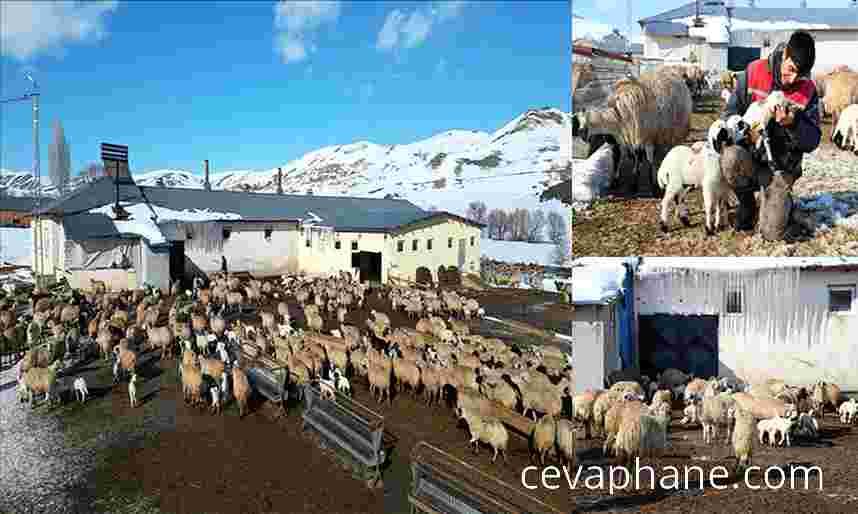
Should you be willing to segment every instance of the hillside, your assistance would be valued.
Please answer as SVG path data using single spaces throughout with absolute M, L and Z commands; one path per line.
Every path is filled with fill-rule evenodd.
M 558 201 L 539 203 L 539 195 L 546 188 L 570 177 L 570 115 L 556 109 L 528 110 L 491 134 L 477 131 L 452 130 L 406 145 L 384 145 L 364 141 L 322 148 L 282 165 L 284 193 L 316 194 L 382 197 L 388 195 L 408 199 L 424 209 L 435 208 L 463 215 L 470 201 L 483 200 L 489 208 L 517 208 L 560 210 L 564 208 Z M 214 189 L 276 192 L 277 168 L 268 170 L 213 171 L 210 179 Z M 140 185 L 189 188 L 201 188 L 203 183 L 202 170 L 166 169 L 132 174 Z M 11 195 L 32 194 L 34 181 L 30 173 L 1 170 L 0 189 Z M 56 194 L 51 186 L 44 189 L 46 195 Z M 217 163 L 211 162 L 212 168 L 216 170 Z

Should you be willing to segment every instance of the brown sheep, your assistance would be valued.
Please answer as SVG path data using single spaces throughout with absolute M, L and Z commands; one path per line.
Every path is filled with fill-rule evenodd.
M 233 364 L 232 370 L 233 390 L 234 395 L 238 403 L 240 418 L 243 418 L 248 407 L 249 399 L 251 395 L 252 391 L 245 373 L 239 366 L 239 362 L 236 360 Z

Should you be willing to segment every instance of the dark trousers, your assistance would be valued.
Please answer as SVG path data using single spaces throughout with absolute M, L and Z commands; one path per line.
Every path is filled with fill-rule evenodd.
M 755 159 L 753 162 L 754 170 L 754 178 L 747 187 L 739 188 L 735 190 L 739 203 L 736 213 L 735 228 L 738 231 L 747 231 L 754 230 L 759 217 L 758 206 L 754 194 L 756 192 L 766 188 L 771 182 L 773 176 L 773 172 L 766 163 L 763 163 Z M 783 176 L 791 190 L 794 183 L 802 174 L 800 163 L 796 168 L 792 170 L 788 173 L 784 171 Z

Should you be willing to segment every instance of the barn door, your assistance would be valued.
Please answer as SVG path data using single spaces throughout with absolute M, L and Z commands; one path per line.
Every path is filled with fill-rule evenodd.
M 184 241 L 171 241 L 169 249 L 169 272 L 171 284 L 177 280 L 183 280 L 185 271 L 184 266 L 185 262 Z
M 466 239 L 463 238 L 459 240 L 458 264 L 458 268 L 460 272 L 464 271 L 465 260 L 466 250 Z
M 659 314 L 639 316 L 640 365 L 642 373 L 654 377 L 656 373 L 668 368 L 675 368 L 687 373 L 693 373 L 695 377 L 718 376 L 718 316 L 710 315 L 695 316 Z

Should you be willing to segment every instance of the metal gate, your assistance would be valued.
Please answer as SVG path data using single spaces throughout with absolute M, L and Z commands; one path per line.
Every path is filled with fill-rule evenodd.
M 718 376 L 718 339 L 719 317 L 714 315 L 683 315 L 659 314 L 639 316 L 640 365 L 642 373 L 651 376 L 668 368 L 675 368 L 687 373 L 692 373 L 697 377 Z

